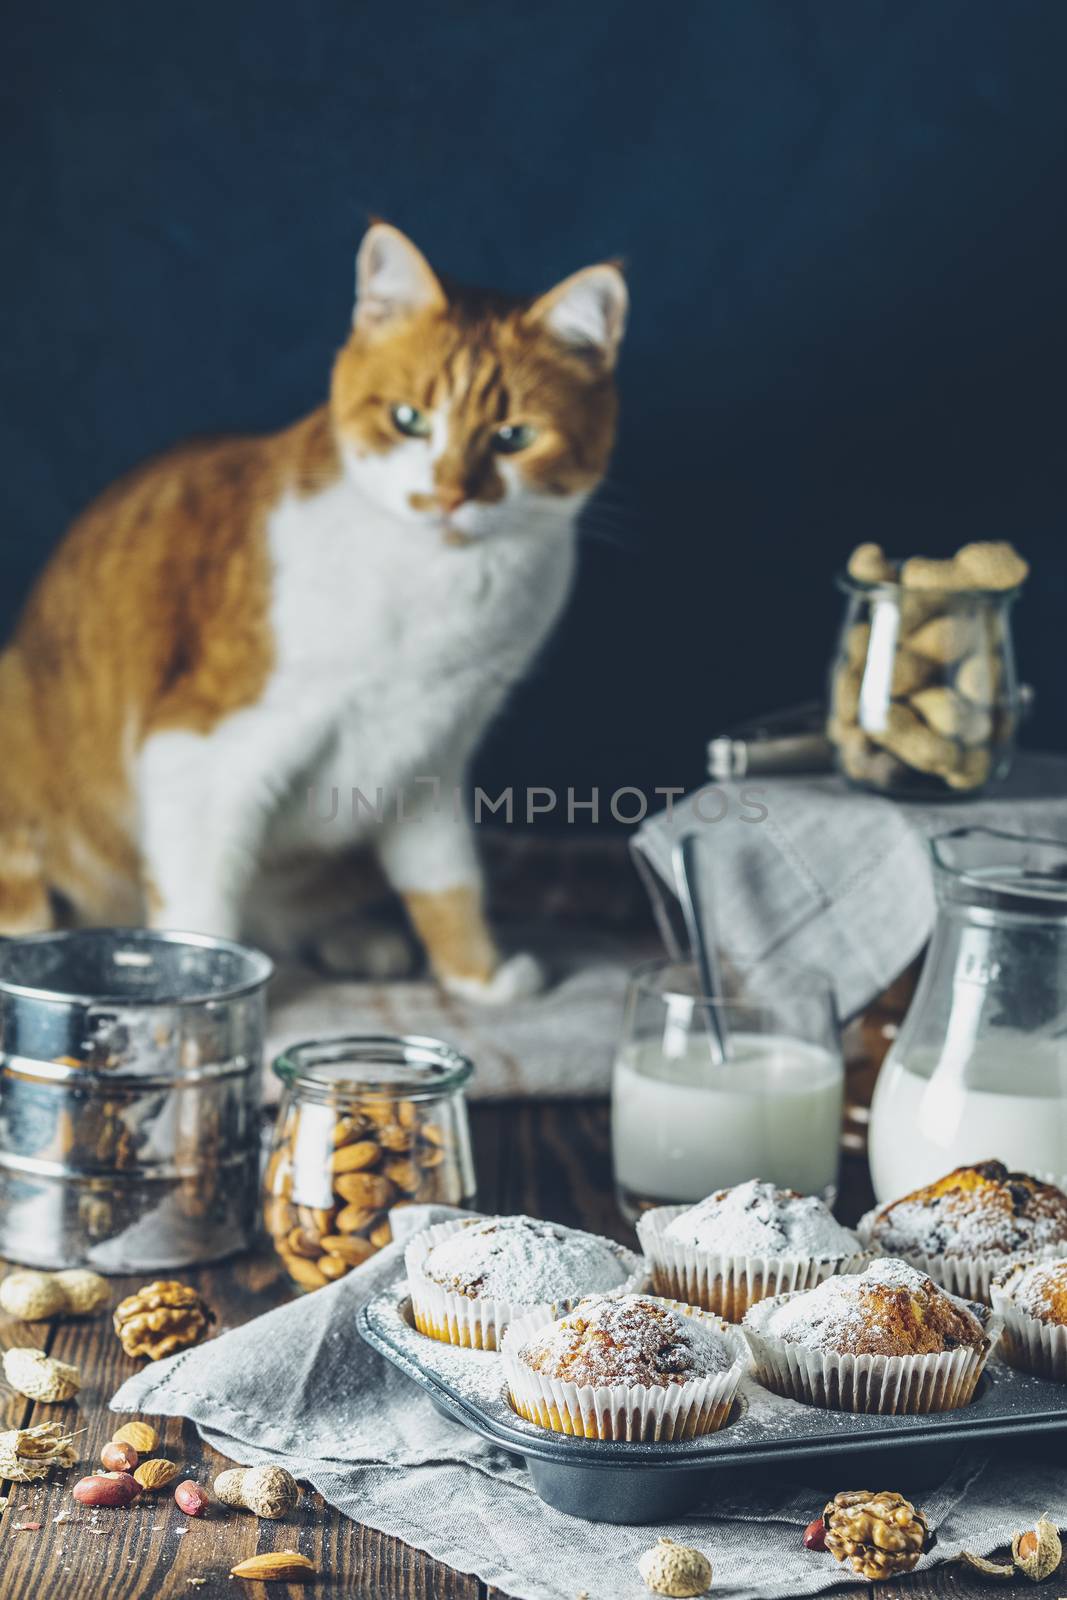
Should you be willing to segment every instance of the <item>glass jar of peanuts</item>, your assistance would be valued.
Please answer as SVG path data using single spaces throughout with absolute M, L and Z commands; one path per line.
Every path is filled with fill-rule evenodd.
M 292 1282 L 301 1289 L 314 1289 L 342 1276 L 391 1241 L 389 1210 L 421 1201 L 472 1206 L 476 1195 L 464 1090 L 473 1070 L 471 1062 L 444 1043 L 423 1037 L 349 1036 L 310 1041 L 291 1046 L 273 1064 L 284 1088 L 264 1182 L 264 1221 Z
M 838 583 L 847 597 L 845 618 L 831 672 L 828 733 L 841 773 L 856 785 L 886 793 L 929 797 L 973 794 L 1006 773 L 1011 763 L 1020 709 L 1011 628 L 1011 612 L 1029 568 L 1009 544 L 971 544 L 946 561 L 916 557 L 898 564 L 887 559 L 877 545 L 860 545 Z

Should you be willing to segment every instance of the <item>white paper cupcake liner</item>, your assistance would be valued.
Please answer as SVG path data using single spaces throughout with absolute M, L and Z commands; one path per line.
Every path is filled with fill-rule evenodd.
M 774 1307 L 792 1297 L 787 1295 L 761 1302 L 750 1312 L 741 1330 L 750 1348 L 756 1380 L 778 1394 L 828 1409 L 862 1413 L 894 1414 L 931 1413 L 958 1409 L 968 1404 L 1002 1327 L 999 1318 L 987 1318 L 985 1346 L 977 1349 L 970 1347 L 942 1353 L 908 1356 L 854 1355 L 811 1350 L 768 1334 L 760 1325 L 773 1313 Z
M 679 1384 L 656 1385 L 584 1385 L 556 1379 L 526 1367 L 517 1357 L 522 1344 L 542 1330 L 550 1317 L 525 1316 L 513 1322 L 503 1342 L 502 1354 L 512 1405 L 519 1415 L 555 1432 L 581 1437 L 625 1441 L 676 1441 L 717 1431 L 728 1422 L 740 1380 L 747 1365 L 747 1350 L 735 1327 L 690 1305 L 660 1297 L 662 1302 L 688 1316 L 703 1319 L 721 1334 L 736 1358 L 727 1370 Z
M 429 1251 L 439 1242 L 467 1226 L 473 1218 L 437 1223 L 414 1236 L 405 1249 L 405 1265 L 411 1294 L 413 1319 L 420 1332 L 447 1343 L 470 1348 L 499 1350 L 505 1331 L 516 1318 L 532 1313 L 547 1322 L 569 1310 L 586 1293 L 610 1292 L 594 1284 L 570 1298 L 553 1303 L 524 1304 L 486 1297 L 473 1298 L 447 1289 L 427 1277 L 421 1267 Z M 624 1281 L 611 1287 L 611 1292 L 640 1292 L 646 1287 L 648 1276 L 646 1263 L 633 1252 L 611 1240 L 599 1239 L 614 1254 L 628 1274 Z
M 994 1311 L 1004 1322 L 997 1354 L 1013 1367 L 1061 1382 L 1067 1382 L 1067 1328 L 1057 1324 L 1047 1324 L 1021 1310 L 1009 1296 L 994 1286 L 992 1291 Z
M 853 1255 L 820 1260 L 794 1255 L 717 1254 L 667 1236 L 666 1230 L 673 1220 L 692 1208 L 684 1205 L 656 1207 L 642 1214 L 637 1223 L 638 1237 L 650 1267 L 654 1291 L 712 1312 L 733 1323 L 740 1323 L 749 1307 L 766 1298 L 812 1288 L 832 1275 L 859 1272 L 870 1259 L 859 1247 Z
M 872 1228 L 880 1208 L 875 1208 L 862 1217 L 857 1227 L 860 1239 L 870 1255 L 889 1255 L 902 1260 L 928 1276 L 945 1289 L 958 1297 L 990 1305 L 992 1279 L 1020 1259 L 1034 1260 L 1058 1258 L 1064 1254 L 1063 1242 L 1038 1249 L 1029 1248 L 1016 1254 L 993 1253 L 973 1256 L 931 1255 L 880 1246 L 872 1238 Z

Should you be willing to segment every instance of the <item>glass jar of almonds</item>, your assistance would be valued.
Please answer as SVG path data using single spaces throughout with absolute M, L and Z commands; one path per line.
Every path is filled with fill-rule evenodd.
M 855 785 L 887 794 L 937 798 L 972 795 L 1009 771 L 1020 710 L 1010 616 L 1029 568 L 1009 544 L 969 544 L 947 561 L 916 557 L 900 563 L 889 560 L 877 545 L 861 545 L 851 556 L 847 573 L 838 580 L 847 598 L 847 609 L 831 673 L 828 733 L 841 772 Z
M 472 1206 L 475 1188 L 464 1088 L 474 1069 L 469 1060 L 442 1042 L 423 1037 L 349 1036 L 304 1042 L 290 1047 L 273 1064 L 284 1089 L 264 1182 L 264 1220 L 276 1250 L 296 1287 L 312 1290 L 342 1276 L 390 1242 L 389 1210 L 420 1201 Z

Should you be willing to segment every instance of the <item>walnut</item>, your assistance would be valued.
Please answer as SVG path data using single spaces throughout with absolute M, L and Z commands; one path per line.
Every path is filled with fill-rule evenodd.
M 865 1578 L 879 1580 L 908 1571 L 916 1566 L 927 1544 L 928 1528 L 924 1515 L 898 1493 L 885 1491 L 875 1494 L 865 1490 L 840 1493 L 825 1507 L 824 1516 L 826 1546 L 839 1562 L 849 1564 L 856 1573 Z
M 151 1283 L 119 1303 L 114 1312 L 115 1330 L 126 1353 L 132 1357 L 143 1356 L 156 1361 L 180 1349 L 197 1343 L 204 1338 L 215 1319 L 213 1311 L 191 1287 L 176 1281 L 167 1280 Z

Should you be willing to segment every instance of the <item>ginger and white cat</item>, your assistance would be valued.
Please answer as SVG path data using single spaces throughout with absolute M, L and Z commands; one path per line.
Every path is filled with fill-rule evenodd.
M 328 404 L 277 435 L 192 442 L 146 464 L 110 488 L 75 522 L 35 588 L 0 664 L 0 933 L 18 934 L 72 922 L 149 924 L 226 935 L 276 931 L 301 900 L 309 867 L 349 896 L 348 860 L 371 847 L 444 984 L 476 998 L 507 999 L 536 985 L 536 966 L 525 956 L 502 962 L 486 924 L 480 875 L 468 821 L 451 799 L 485 730 L 555 624 L 571 585 L 575 518 L 605 472 L 616 424 L 613 372 L 628 305 L 622 276 L 610 263 L 587 268 L 530 302 L 448 285 L 401 232 L 376 222 L 358 250 L 354 326 L 335 362 Z M 332 787 L 385 797 L 384 820 L 342 804 L 327 822 Z M 440 783 L 437 805 L 419 777 Z

